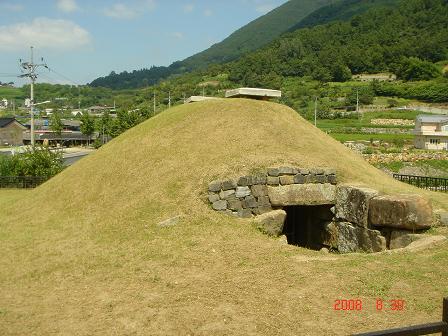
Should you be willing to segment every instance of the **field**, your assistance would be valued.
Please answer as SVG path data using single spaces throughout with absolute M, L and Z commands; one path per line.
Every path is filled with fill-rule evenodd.
M 440 320 L 442 297 L 448 295 L 448 252 L 446 243 L 423 251 L 370 255 L 359 254 L 347 255 L 326 254 L 282 244 L 256 230 L 250 220 L 239 220 L 211 211 L 205 200 L 207 184 L 213 179 L 240 176 L 269 166 L 292 165 L 305 167 L 330 166 L 337 169 L 341 182 L 359 183 L 386 192 L 416 193 L 429 197 L 436 209 L 447 209 L 448 195 L 421 190 L 395 181 L 298 116 L 296 112 L 282 105 L 236 99 L 199 103 L 172 108 L 128 131 L 33 191 L 26 192 L 0 191 L 0 330 L 7 335 L 75 334 L 80 335 L 128 334 L 143 335 L 344 335 L 354 332 Z M 376 298 L 405 300 L 404 311 L 376 311 Z M 362 311 L 335 311 L 333 307 L 336 299 L 362 299 Z M 156 223 L 177 215 L 182 215 L 180 224 L 162 229 Z M 432 232 L 448 236 L 448 229 L 436 228 Z

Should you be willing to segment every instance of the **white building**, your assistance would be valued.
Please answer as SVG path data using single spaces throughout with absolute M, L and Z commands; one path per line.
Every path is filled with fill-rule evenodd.
M 448 115 L 440 115 L 436 116 L 432 115 L 419 115 L 416 119 L 415 129 L 414 129 L 413 133 L 415 136 L 414 143 L 415 147 L 420 149 L 441 150 L 448 150 Z

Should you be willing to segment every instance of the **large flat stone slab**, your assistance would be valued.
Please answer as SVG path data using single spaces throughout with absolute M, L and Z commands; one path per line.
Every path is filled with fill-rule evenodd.
M 380 232 L 376 230 L 372 230 L 356 226 L 353 225 L 347 222 L 332 222 L 327 225 L 324 239 L 323 240 L 323 244 L 336 249 L 341 253 L 364 252 L 371 253 L 385 251 L 386 249 L 386 238 L 382 236 Z
M 373 189 L 347 185 L 341 185 L 337 187 L 336 196 L 335 217 L 344 221 L 350 222 L 366 228 L 368 225 L 368 217 L 369 203 L 372 198 L 378 196 L 379 192 Z
M 325 184 L 299 184 L 280 186 L 275 187 L 269 186 L 268 189 L 268 195 L 272 205 L 277 206 L 311 205 L 326 205 L 335 204 L 336 186 L 327 183 Z
M 386 195 L 384 196 L 377 196 L 370 200 L 369 211 L 369 221 L 370 225 L 380 227 L 389 227 L 399 229 L 414 230 L 418 230 L 430 228 L 433 220 L 432 215 L 432 207 L 428 200 L 418 195 Z

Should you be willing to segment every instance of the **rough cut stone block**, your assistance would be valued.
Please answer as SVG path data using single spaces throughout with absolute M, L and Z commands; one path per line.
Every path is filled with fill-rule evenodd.
M 279 175 L 296 175 L 297 173 L 297 169 L 292 167 L 281 167 L 277 170 L 279 171 Z
M 252 196 L 247 196 L 246 198 L 245 196 L 246 207 L 249 208 L 256 208 L 258 205 L 256 198 Z
M 256 197 L 259 197 L 267 195 L 267 186 L 265 185 L 253 185 L 251 188 L 252 195 Z
M 299 168 L 298 170 L 300 174 L 305 175 L 311 174 L 310 173 L 309 169 L 303 168 Z
M 378 196 L 370 200 L 369 213 L 369 221 L 370 225 L 382 227 L 389 227 L 398 229 L 417 230 L 430 228 L 432 224 L 432 207 L 428 200 L 418 195 L 388 195 L 386 196 Z
M 227 209 L 227 201 L 223 200 L 221 200 L 214 202 L 212 205 L 213 209 L 217 211 L 223 211 Z
M 324 174 L 324 170 L 321 168 L 314 168 L 310 169 L 310 174 L 317 175 L 322 175 Z
M 274 177 L 278 177 L 279 175 L 279 169 L 277 168 L 268 168 L 267 171 L 268 175 Z
M 208 199 L 210 203 L 212 203 L 216 201 L 220 200 L 220 199 L 219 195 L 215 193 L 212 193 L 208 195 Z
M 332 168 L 325 168 L 324 170 L 324 174 L 327 175 L 336 175 L 336 170 Z
M 265 185 L 267 180 L 267 176 L 265 175 L 257 175 L 253 176 L 253 184 L 255 185 L 259 184 L 257 185 Z
M 222 186 L 222 182 L 220 181 L 214 181 L 209 184 L 208 189 L 211 192 L 219 192 L 221 190 Z
M 262 197 L 258 197 L 257 201 L 258 201 L 259 206 L 269 205 L 270 206 L 271 204 L 268 196 L 260 196 Z
M 336 175 L 330 175 L 328 176 L 327 177 L 327 181 L 330 183 L 335 185 L 336 183 L 337 185 L 337 179 Z
M 298 174 L 294 176 L 294 183 L 299 184 L 303 184 L 307 181 L 306 180 L 305 176 L 301 174 Z
M 334 204 L 335 202 L 336 187 L 330 184 L 295 184 L 276 187 L 268 187 L 268 195 L 272 205 L 277 206 L 306 205 L 319 205 Z
M 316 178 L 314 174 L 310 174 L 305 176 L 306 180 L 305 178 L 305 183 L 314 183 L 316 182 Z
M 283 185 L 287 185 L 294 184 L 294 176 L 290 175 L 283 175 L 285 176 L 280 176 L 280 184 Z
M 327 224 L 324 236 L 323 244 L 336 249 L 341 253 L 360 252 L 366 252 L 370 253 L 374 252 L 378 252 L 386 250 L 386 240 L 379 231 L 354 226 L 346 222 L 332 222 Z
M 336 197 L 335 216 L 341 220 L 353 223 L 366 228 L 368 225 L 368 213 L 370 200 L 379 195 L 379 192 L 373 189 L 366 188 L 348 185 L 339 185 L 336 190 Z
M 260 215 L 256 217 L 255 221 L 260 229 L 265 233 L 269 235 L 277 237 L 281 235 L 283 230 L 284 225 L 286 216 L 286 212 L 283 210 L 273 210 L 275 211 L 268 212 Z
M 279 177 L 268 176 L 267 179 L 267 185 L 279 185 L 280 182 Z
M 238 211 L 242 209 L 243 209 L 241 200 L 235 199 L 230 199 L 232 200 L 227 200 L 227 208 L 233 211 Z
M 235 189 L 237 187 L 237 183 L 235 181 L 231 180 L 227 180 L 222 182 L 222 190 L 227 191 L 225 190 Z
M 237 184 L 239 185 L 237 186 L 251 186 L 253 184 L 252 180 L 252 176 L 242 176 L 244 177 L 240 177 Z
M 253 209 L 253 211 L 255 215 L 259 215 L 272 211 L 272 207 L 269 205 L 259 205 L 257 208 Z
M 439 216 L 440 224 L 444 226 L 448 226 L 448 212 L 441 212 Z
M 326 183 L 327 181 L 327 179 L 325 175 L 316 175 L 315 178 L 315 182 L 318 183 Z
M 238 211 L 238 217 L 243 218 L 251 218 L 252 216 L 252 211 L 249 209 L 243 209 Z
M 235 195 L 238 198 L 243 198 L 250 195 L 251 193 L 250 188 L 246 186 L 242 187 L 237 187 Z
M 403 248 L 407 246 L 413 242 L 422 238 L 426 236 L 425 235 L 419 234 L 414 234 L 408 231 L 393 231 L 391 232 L 390 241 L 390 249 L 394 249 Z
M 229 190 L 221 191 L 219 194 L 220 199 L 226 200 L 231 196 L 235 194 L 235 190 L 231 189 L 233 190 Z

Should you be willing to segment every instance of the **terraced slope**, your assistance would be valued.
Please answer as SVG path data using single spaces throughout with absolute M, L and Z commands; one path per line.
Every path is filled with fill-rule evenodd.
M 175 107 L 130 130 L 32 192 L 6 194 L 14 203 L 0 201 L 0 329 L 3 334 L 65 334 L 88 335 L 116 334 L 157 335 L 270 335 L 274 334 L 297 335 L 348 334 L 352 332 L 440 319 L 441 297 L 448 294 L 446 286 L 448 254 L 446 245 L 419 253 L 401 254 L 337 256 L 281 245 L 276 240 L 263 235 L 251 226 L 250 221 L 229 218 L 210 210 L 204 198 L 207 183 L 215 178 L 239 176 L 258 168 L 288 164 L 306 167 L 317 166 L 334 166 L 343 181 L 361 183 L 389 192 L 419 192 L 431 197 L 436 207 L 447 206 L 448 196 L 419 190 L 393 180 L 298 116 L 295 111 L 278 104 L 237 99 L 212 101 Z M 377 296 L 385 299 L 402 298 L 408 303 L 404 313 L 379 313 L 374 310 Z M 366 303 L 362 312 L 339 312 L 333 310 L 334 299 L 359 297 Z M 156 223 L 176 215 L 183 215 L 179 225 L 161 229 Z

